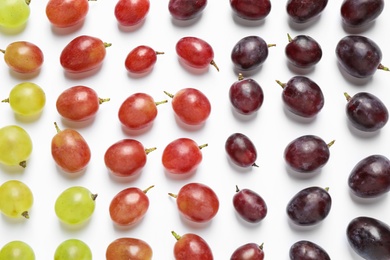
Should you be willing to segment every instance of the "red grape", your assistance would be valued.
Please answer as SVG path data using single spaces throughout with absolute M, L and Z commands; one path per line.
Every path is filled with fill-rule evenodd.
M 78 85 L 69 88 L 62 92 L 58 97 L 56 103 L 56 107 L 59 114 L 64 118 L 68 120 L 78 122 L 88 120 L 94 117 L 98 110 L 101 103 L 111 100 L 109 98 L 103 99 L 98 97 L 96 91 L 91 88 L 86 86 Z
M 117 239 L 116 239 L 109 244 L 106 250 L 106 260 L 126 260 L 130 259 L 135 260 L 152 260 L 153 252 L 151 246 L 145 241 L 137 238 L 127 237 L 122 237 Z
M 143 45 L 141 45 L 134 48 L 134 49 L 130 51 L 125 60 L 125 66 L 128 72 L 135 74 L 145 74 L 151 71 L 153 68 L 157 60 L 157 55 L 164 54 L 164 52 L 162 52 L 154 51 L 151 47 Z
M 196 234 L 192 233 L 187 233 L 180 236 L 176 232 L 172 231 L 173 236 L 177 239 L 173 249 L 175 260 L 214 260 L 211 248 L 208 244 L 203 238 Z
M 246 221 L 250 223 L 258 223 L 266 217 L 267 213 L 267 206 L 263 198 L 258 194 L 252 190 L 248 189 L 239 189 L 236 185 L 236 193 L 233 197 L 233 205 L 237 213 Z
M 384 0 L 344 0 L 341 6 L 340 11 L 343 23 L 348 26 L 353 27 L 358 27 L 366 25 L 370 23 L 380 16 L 384 8 Z
M 40 48 L 36 45 L 30 42 L 26 41 L 17 41 L 8 45 L 5 50 L 0 49 L 0 52 L 4 53 L 4 59 L 9 68 L 19 73 L 34 73 L 40 69 L 44 61 L 44 57 L 43 53 Z
M 187 36 L 189 37 L 184 37 L 179 40 L 176 45 L 176 51 L 181 61 L 186 65 L 193 68 L 200 69 L 206 69 L 211 64 L 219 71 L 219 67 L 215 64 L 214 60 L 214 53 L 213 49 L 210 44 L 202 39 L 195 37 Z
M 176 199 L 177 206 L 179 211 L 185 219 L 198 223 L 204 223 L 209 221 L 214 218 L 217 213 L 219 209 L 219 200 L 215 192 L 208 186 L 204 184 L 200 183 L 189 183 L 183 186 L 182 186 L 177 195 L 172 193 L 168 194 Z
M 188 20 L 193 19 L 200 15 L 205 8 L 207 4 L 207 0 L 170 0 L 168 5 L 168 9 L 173 18 L 177 19 L 178 20 Z
M 180 174 L 180 175 L 193 173 L 198 167 L 202 160 L 202 154 L 201 150 L 208 145 L 204 144 L 200 146 L 193 140 L 188 138 L 178 138 L 168 144 L 163 151 L 162 158 L 162 163 L 167 172 L 173 174 Z
M 89 9 L 89 5 L 88 1 L 97 1 L 95 0 L 75 0 L 71 1 L 65 0 L 49 0 L 46 5 L 46 15 L 51 24 L 56 27 L 61 28 L 65 28 L 77 25 L 83 22 L 87 14 Z
M 328 1 L 329 0 L 288 0 L 287 3 L 286 7 L 287 13 L 290 18 L 293 22 L 300 23 L 305 23 L 310 21 L 319 16 L 323 11 L 327 5 Z
M 232 254 L 230 258 L 230 260 L 263 260 L 264 258 L 263 244 L 259 245 L 255 243 L 248 243 L 238 247 Z
M 114 14 L 119 24 L 126 27 L 130 26 L 134 26 L 139 24 L 144 21 L 148 13 L 150 8 L 150 4 L 149 0 L 119 0 L 115 6 Z
M 157 148 L 151 148 L 145 149 L 141 142 L 134 139 L 123 139 L 111 145 L 106 151 L 104 155 L 104 161 L 107 168 L 112 175 L 119 177 L 133 177 L 138 175 L 142 170 L 146 163 L 148 153 L 155 150 Z
M 329 260 L 331 259 L 326 251 L 321 247 L 319 245 L 307 240 L 301 240 L 296 242 L 290 247 L 289 254 L 290 260 Z
M 127 188 L 117 193 L 111 201 L 109 206 L 109 210 L 110 216 L 112 220 L 116 225 L 125 227 L 129 227 L 134 225 L 141 221 L 145 215 L 149 207 L 149 200 L 146 194 L 148 190 L 155 186 L 151 186 L 144 190 L 134 187 Z
M 316 40 L 309 36 L 305 35 L 299 35 L 293 38 L 288 34 L 288 38 L 289 42 L 285 48 L 285 53 L 290 63 L 298 67 L 303 68 L 309 68 L 315 65 L 321 60 L 322 56 L 322 49 L 320 45 Z
M 252 141 L 245 135 L 241 133 L 234 133 L 228 137 L 225 143 L 225 149 L 231 161 L 235 164 L 241 167 L 247 167 L 256 166 L 257 152 L 256 148 Z
M 240 17 L 247 20 L 261 20 L 268 16 L 271 10 L 271 1 L 269 0 L 230 0 L 230 5 L 235 14 Z

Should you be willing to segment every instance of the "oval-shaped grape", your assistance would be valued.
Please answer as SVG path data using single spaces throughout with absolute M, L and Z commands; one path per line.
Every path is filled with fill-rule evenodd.
M 93 0 L 75 0 L 71 1 L 63 0 L 49 0 L 46 5 L 46 10 L 45 8 L 46 15 L 50 23 L 54 26 L 60 28 L 66 28 L 78 25 L 84 21 L 89 9 L 89 1 Z
M 267 206 L 264 200 L 259 194 L 254 191 L 250 189 L 239 189 L 236 185 L 236 192 L 233 198 L 233 205 L 236 211 L 240 216 L 242 218 L 246 221 L 250 223 L 258 223 L 266 217 L 267 213 Z
M 322 49 L 320 45 L 316 40 L 311 37 L 307 35 L 299 35 L 293 38 L 288 34 L 288 39 L 289 41 L 285 48 L 285 52 L 286 56 L 291 64 L 298 67 L 303 68 L 309 68 L 315 65 L 321 60 L 322 56 Z
M 139 75 L 142 74 L 146 74 L 150 72 L 153 68 L 157 60 L 157 55 L 164 54 L 164 52 L 155 51 L 155 50 L 148 46 L 142 45 L 140 45 L 131 50 L 128 54 L 125 60 L 125 68 L 126 68 L 128 72 Z
M 176 260 L 189 260 L 187 259 L 196 260 L 212 260 L 214 259 L 212 251 L 205 239 L 198 235 L 193 233 L 187 233 L 183 235 L 178 235 L 176 232 L 172 231 L 172 235 L 176 238 L 176 241 L 173 250 L 174 256 Z
M 34 199 L 33 194 L 27 184 L 18 180 L 9 180 L 0 185 L 0 212 L 6 216 L 10 218 L 24 218 L 29 219 L 29 211 L 33 205 Z
M 341 6 L 340 11 L 343 23 L 348 26 L 353 27 L 360 27 L 368 24 L 375 20 L 382 12 L 384 8 L 384 0 L 344 0 Z
M 230 135 L 225 142 L 225 149 L 231 161 L 235 164 L 241 167 L 247 167 L 256 166 L 257 152 L 256 148 L 254 144 L 249 137 L 241 133 L 235 133 Z
M 263 248 L 263 244 L 259 245 L 255 243 L 248 243 L 238 247 L 232 254 L 230 258 L 230 260 L 263 260 L 265 256 Z
M 351 220 L 348 225 L 346 230 L 346 234 L 349 244 L 354 251 L 360 256 L 365 259 L 370 260 L 385 260 L 390 259 L 390 226 L 386 223 L 378 219 L 366 216 L 360 216 Z
M 90 248 L 84 241 L 77 239 L 67 239 L 59 244 L 56 249 L 54 253 L 54 260 L 92 260 L 92 252 Z
M 262 20 L 266 18 L 269 14 L 271 10 L 272 5 L 270 0 L 230 0 L 230 5 L 234 13 L 239 17 L 246 20 Z
M 30 8 L 29 3 L 30 5 L 31 0 L 4 0 L 0 2 L 0 26 L 6 29 L 14 29 L 19 30 L 25 26 L 30 16 Z
M 168 4 L 168 9 L 173 18 L 177 19 L 178 20 L 188 20 L 193 19 L 199 16 L 203 11 L 207 5 L 207 0 L 170 0 Z
M 291 20 L 296 23 L 305 23 L 310 21 L 321 14 L 327 6 L 328 0 L 288 0 L 287 3 L 286 7 L 287 13 Z
M 305 240 L 301 240 L 296 242 L 290 247 L 289 254 L 290 260 L 329 260 L 331 259 L 327 252 L 322 247 L 315 243 L 310 241 Z
M 22 241 L 18 240 L 14 240 L 9 242 L 2 247 L 0 251 L 0 259 L 3 260 L 34 260 L 36 259 L 34 251 L 30 245 Z
M 120 25 L 125 27 L 134 26 L 141 24 L 145 20 L 150 8 L 150 0 L 118 0 L 115 6 L 114 13 L 117 20 Z
M 26 162 L 29 158 L 32 152 L 33 148 L 33 144 L 30 136 L 27 131 L 23 128 L 19 126 L 15 125 L 8 125 L 0 128 L 0 163 L 10 166 L 20 166 L 24 168 L 26 167 Z
M 122 237 L 117 239 L 116 239 L 110 243 L 107 247 L 106 252 L 106 260 L 123 260 L 127 259 L 138 260 L 152 260 L 153 252 L 151 246 L 145 241 L 141 239 L 129 237 Z

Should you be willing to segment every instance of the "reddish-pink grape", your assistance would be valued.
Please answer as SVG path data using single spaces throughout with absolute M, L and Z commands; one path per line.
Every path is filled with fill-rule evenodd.
M 150 0 L 119 0 L 115 6 L 114 14 L 119 24 L 126 27 L 130 26 L 134 26 L 139 24 L 145 20 L 150 8 Z
M 178 20 L 188 20 L 193 19 L 197 17 L 202 13 L 205 8 L 207 4 L 207 0 L 170 0 L 168 4 L 168 9 L 172 17 Z
M 242 245 L 235 249 L 230 258 L 230 260 L 264 260 L 265 255 L 264 252 L 263 248 L 263 244 L 259 245 L 255 243 L 247 243 Z
M 129 260 L 127 259 L 136 260 L 152 260 L 153 252 L 151 246 L 145 241 L 141 239 L 130 237 L 122 237 L 116 239 L 110 243 L 107 247 L 106 252 L 106 260 Z
M 236 192 L 233 198 L 233 205 L 236 211 L 240 216 L 241 218 L 250 223 L 258 223 L 266 217 L 268 211 L 266 203 L 260 195 L 254 191 L 250 189 L 239 189 L 236 185 Z
M 200 236 L 196 234 L 192 233 L 187 233 L 180 236 L 176 232 L 172 231 L 172 235 L 176 238 L 176 242 L 173 249 L 173 253 L 176 260 L 212 260 L 214 259 L 213 255 L 212 250 L 206 241 Z
M 126 68 L 128 72 L 136 74 L 144 74 L 150 72 L 153 68 L 157 60 L 157 55 L 164 54 L 164 52 L 160 52 L 156 51 L 150 47 L 144 45 L 140 45 L 131 50 L 128 54 L 125 60 L 125 68 Z
M 230 135 L 225 142 L 225 150 L 231 161 L 235 164 L 241 167 L 249 167 L 256 166 L 257 152 L 256 148 L 254 144 L 249 137 L 241 133 L 235 133 Z
M 49 0 L 46 5 L 46 15 L 51 24 L 56 27 L 61 28 L 65 28 L 77 25 L 84 21 L 89 9 L 89 1 L 97 1 L 95 0 L 75 0 L 71 1 L 65 0 Z

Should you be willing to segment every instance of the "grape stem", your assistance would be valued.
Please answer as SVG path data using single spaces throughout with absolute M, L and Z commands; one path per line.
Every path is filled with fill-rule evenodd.
M 351 97 L 348 93 L 344 92 L 344 95 L 347 101 L 348 101 L 352 98 Z
M 239 73 L 238 76 L 238 80 L 240 81 L 244 79 L 244 77 L 242 73 Z
M 1 49 L 0 48 L 0 52 L 4 54 L 5 54 L 5 50 Z
M 171 98 L 175 97 L 174 96 L 174 95 L 166 91 L 163 91 L 165 94 Z
M 292 40 L 292 38 L 289 33 L 287 33 L 288 41 L 291 42 Z
M 57 133 L 61 132 L 61 130 L 58 126 L 56 122 L 54 122 L 54 123 Z
M 31 1 L 32 0 L 25 0 L 26 4 L 29 5 L 30 5 Z
M 148 154 L 153 151 L 157 149 L 156 147 L 151 147 L 153 148 L 147 148 L 145 149 L 145 153 Z
M 326 145 L 329 147 L 331 147 L 335 142 L 335 140 L 332 140 L 331 142 Z
M 1 102 L 5 103 L 9 103 L 9 98 L 7 98 L 1 101 Z
M 103 104 L 102 103 L 110 101 L 110 98 L 99 98 L 99 104 Z
M 176 231 L 171 231 L 172 235 L 174 236 L 176 240 L 178 240 L 182 237 L 175 232 Z
M 286 83 L 282 83 L 281 81 L 277 80 L 276 81 L 283 89 L 286 85 Z
M 112 43 L 110 43 L 104 42 L 104 47 L 106 48 L 112 46 Z
M 150 189 L 154 187 L 154 185 L 152 185 L 150 186 L 144 190 L 142 191 L 145 193 L 147 193 Z
M 95 201 L 98 195 L 99 194 L 91 194 L 91 197 L 93 201 Z
M 390 69 L 389 68 L 384 66 L 383 64 L 379 64 L 378 67 L 378 69 L 386 71 L 390 71 Z
M 26 168 L 27 164 L 26 161 L 21 161 L 19 164 L 21 167 Z
M 156 55 L 160 55 L 165 54 L 164 52 L 156 51 L 156 53 L 155 51 Z
M 169 193 L 168 194 L 168 195 L 174 198 L 177 198 L 177 194 Z
M 204 144 L 199 146 L 198 145 L 199 149 L 201 149 L 208 146 L 207 142 L 206 144 Z
M 29 219 L 29 215 L 28 211 L 23 211 L 25 212 L 22 212 L 21 216 L 22 216 L 27 219 Z
M 219 67 L 217 65 L 214 60 L 213 60 L 209 63 L 217 69 L 217 71 L 219 71 Z
M 166 103 L 169 101 L 167 100 L 161 100 L 163 101 L 155 102 L 156 106 L 162 104 Z

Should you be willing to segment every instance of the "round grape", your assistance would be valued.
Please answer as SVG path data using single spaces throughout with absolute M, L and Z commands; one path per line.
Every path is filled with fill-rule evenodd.
M 160 55 L 165 53 L 163 52 L 155 51 L 155 50 L 148 46 L 142 45 L 140 45 L 131 50 L 128 54 L 125 60 L 125 67 L 127 71 L 133 74 L 142 75 L 140 74 L 144 75 L 150 72 L 153 68 L 157 60 L 157 55 Z
M 63 0 L 49 0 L 46 5 L 46 15 L 50 23 L 54 26 L 60 28 L 66 28 L 74 26 L 80 24 L 84 21 L 89 9 L 89 1 L 97 1 L 95 0 L 75 0 L 71 1 Z
M 250 20 L 254 20 L 256 21 L 265 19 L 269 14 L 271 10 L 272 5 L 270 0 L 230 0 L 230 5 L 235 14 L 243 19 Z
M 29 219 L 29 211 L 32 206 L 34 201 L 32 192 L 28 186 L 24 183 L 20 181 L 16 180 L 11 180 L 3 183 L 0 187 L 0 211 L 5 215 L 11 218 L 19 218 L 23 217 Z
M 22 127 L 15 125 L 11 125 L 0 128 L 0 163 L 10 166 L 17 166 L 19 165 L 24 168 L 26 167 L 26 161 L 30 156 L 33 148 L 33 144 L 31 139 L 28 133 Z
M 30 15 L 30 9 L 29 5 L 32 0 L 2 0 L 0 3 L 0 26 L 9 29 L 17 29 L 24 26 L 27 22 Z
M 84 242 L 78 239 L 67 239 L 59 244 L 56 249 L 54 255 L 54 260 L 92 260 L 92 254 L 91 250 L 88 245 Z
M 151 247 L 148 243 L 143 240 L 135 238 L 127 237 L 121 237 L 111 242 L 108 246 L 106 250 L 106 260 L 119 260 L 123 259 L 142 260 L 152 260 L 153 252 Z
M 22 241 L 16 240 L 9 242 L 2 247 L 0 251 L 0 260 L 35 260 L 35 254 L 31 246 L 26 243 Z
M 206 241 L 200 236 L 196 234 L 192 233 L 187 233 L 183 235 L 178 235 L 176 232 L 172 231 L 172 235 L 176 238 L 176 242 L 173 249 L 175 260 L 189 260 L 187 259 L 195 260 L 212 260 L 214 259 L 212 251 L 210 247 Z
M 115 6 L 114 14 L 118 22 L 121 26 L 129 27 L 130 26 L 135 26 L 139 24 L 145 20 L 150 8 L 150 0 L 119 0 Z
M 170 0 L 168 4 L 168 9 L 173 18 L 179 20 L 188 20 L 193 19 L 201 15 L 201 14 L 206 7 L 207 5 L 207 0 Z

